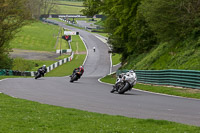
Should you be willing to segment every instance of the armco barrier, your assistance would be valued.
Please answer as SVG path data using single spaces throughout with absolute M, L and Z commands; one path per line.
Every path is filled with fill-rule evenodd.
M 167 70 L 135 70 L 137 76 L 138 82 L 143 83 L 153 84 L 162 85 L 166 85 L 177 86 L 191 88 L 200 89 L 200 71 L 190 70 L 182 70 L 171 69 Z M 117 75 L 120 73 L 129 71 L 127 70 L 120 70 L 122 71 L 117 71 Z

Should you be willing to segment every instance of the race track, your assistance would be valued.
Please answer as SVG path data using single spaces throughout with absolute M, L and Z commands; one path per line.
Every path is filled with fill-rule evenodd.
M 83 37 L 88 49 L 88 56 L 86 61 L 84 65 L 85 67 L 85 71 L 84 75 L 78 82 L 70 83 L 69 81 L 69 77 L 46 77 L 36 80 L 33 78 L 24 78 L 8 79 L 0 81 L 0 92 L 15 97 L 35 101 L 42 103 L 72 108 L 94 112 L 109 114 L 114 115 L 120 115 L 129 117 L 140 118 L 149 118 L 163 120 L 167 120 L 186 124 L 200 126 L 200 100 L 190 99 L 185 98 L 162 95 L 139 91 L 134 89 L 122 95 L 110 93 L 112 86 L 107 84 L 100 83 L 98 79 L 103 76 L 110 73 L 110 56 L 108 53 L 108 48 L 106 44 L 101 41 L 91 33 L 81 30 L 66 26 L 62 23 L 58 23 L 62 26 L 78 32 Z M 92 49 L 94 45 L 96 48 L 95 54 Z

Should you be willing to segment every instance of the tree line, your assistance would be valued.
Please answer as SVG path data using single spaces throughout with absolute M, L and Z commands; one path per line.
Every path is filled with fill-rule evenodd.
M 110 33 L 109 38 L 109 42 L 113 47 L 113 52 L 122 54 L 122 60 L 125 61 L 129 55 L 136 55 L 141 54 L 149 51 L 158 45 L 163 42 L 179 42 L 190 38 L 198 41 L 200 34 L 200 0 L 84 0 L 85 9 L 83 11 L 84 15 L 92 16 L 96 14 L 104 14 L 106 17 L 104 24 L 106 32 Z

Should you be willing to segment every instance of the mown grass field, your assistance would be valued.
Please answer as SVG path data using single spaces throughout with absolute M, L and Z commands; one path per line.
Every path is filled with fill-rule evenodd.
M 34 22 L 31 24 L 23 27 L 20 32 L 16 35 L 15 39 L 14 39 L 10 42 L 11 48 L 24 49 L 29 50 L 46 51 L 54 51 L 56 50 L 55 46 L 57 38 L 59 31 L 60 28 L 58 26 L 44 23 L 37 21 L 39 22 Z
M 81 10 L 85 8 L 80 6 L 84 5 L 83 4 L 83 2 L 79 2 L 67 1 L 57 1 L 56 3 L 60 4 L 64 4 L 62 5 L 56 5 L 57 10 L 54 12 L 52 13 L 55 14 L 82 14 Z M 67 5 L 64 5 L 65 3 Z
M 25 100 L 11 97 L 0 93 L 0 119 L 1 117 L 0 125 L 0 129 L 2 133 L 27 133 L 31 132 L 36 133 L 149 133 L 153 132 L 160 133 L 199 133 L 200 127 L 191 126 L 162 120 L 144 119 L 139 119 L 131 118 L 120 116 L 115 116 L 95 113 L 74 109 L 55 106 Z
M 57 0 L 56 3 L 63 4 L 65 4 L 77 6 L 83 6 L 83 2 L 77 1 L 67 1 Z

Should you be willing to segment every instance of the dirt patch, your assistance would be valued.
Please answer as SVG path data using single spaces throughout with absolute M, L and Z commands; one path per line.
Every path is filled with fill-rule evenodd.
M 75 54 L 86 54 L 88 53 L 84 51 L 80 52 L 77 52 L 76 50 Z
M 15 49 L 14 48 L 12 52 L 10 52 L 10 57 L 12 58 L 16 58 L 18 57 L 30 60 L 50 60 L 57 61 L 60 59 L 55 59 L 59 56 L 61 55 L 59 54 L 54 53 L 56 52 L 39 51 L 29 50 Z

